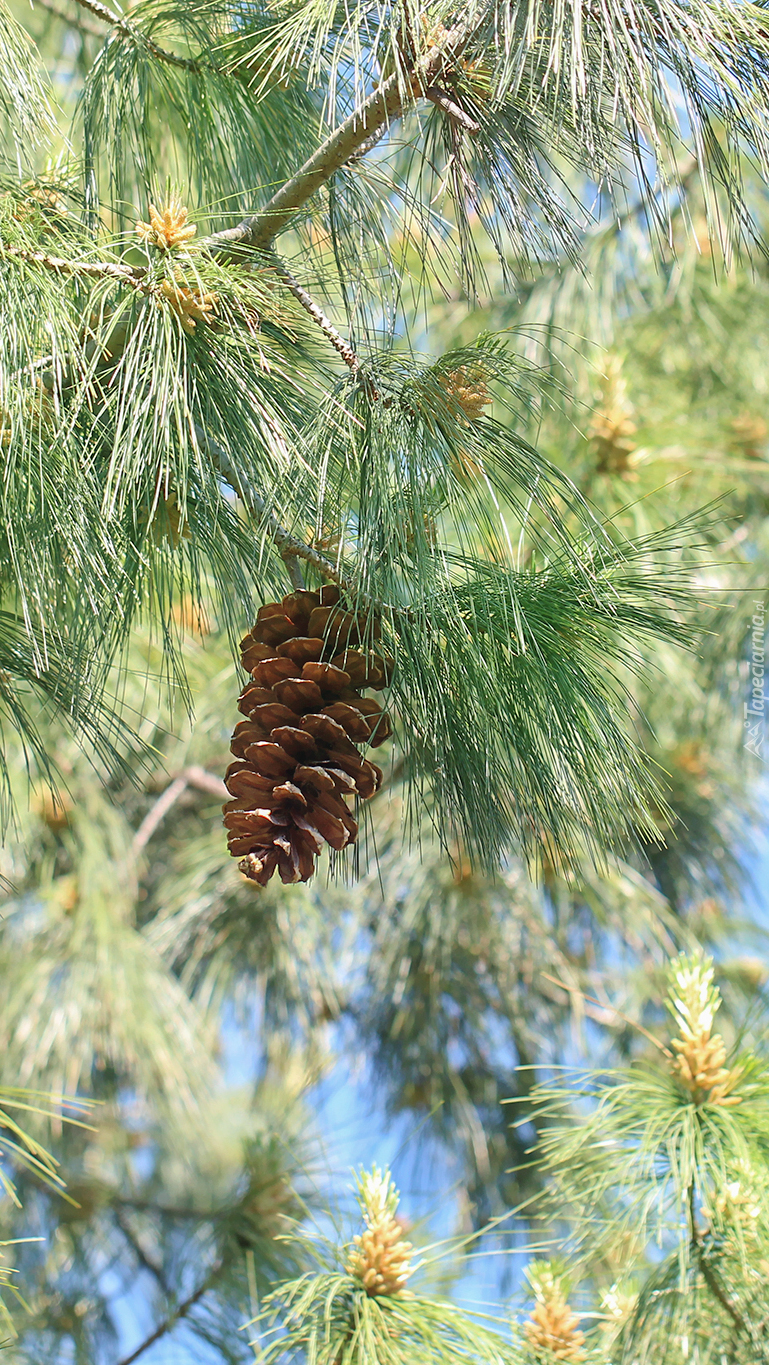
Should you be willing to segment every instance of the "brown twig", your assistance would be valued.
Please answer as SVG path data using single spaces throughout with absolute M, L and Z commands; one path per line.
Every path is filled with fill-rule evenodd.
M 441 109 L 449 118 L 453 122 L 459 125 L 466 131 L 474 135 L 480 133 L 480 124 L 462 109 L 448 93 L 436 84 L 432 84 L 421 92 L 425 98 Z
M 162 1267 L 153 1260 L 144 1249 L 138 1237 L 131 1227 L 126 1216 L 118 1208 L 113 1207 L 112 1214 L 119 1229 L 128 1242 L 141 1266 L 153 1275 L 163 1292 L 168 1294 L 168 1284 Z
M 192 72 L 199 72 L 202 64 L 194 59 L 182 57 L 161 47 L 128 20 L 108 7 L 99 0 L 76 0 L 76 3 L 93 14 L 106 24 L 145 46 L 153 55 L 164 61 Z
M 360 360 L 348 341 L 343 338 L 308 292 L 295 278 L 277 255 L 271 253 L 269 258 L 275 272 L 327 338 L 355 376 L 360 372 Z
M 108 277 L 125 281 L 141 289 L 147 289 L 144 279 L 145 271 L 141 268 L 134 267 L 115 262 L 94 262 L 56 257 L 44 252 L 13 246 L 6 243 L 0 243 L 0 258 L 5 255 L 38 265 L 59 274 L 84 275 L 95 278 Z
M 222 780 L 197 765 L 187 769 L 171 782 L 153 805 L 136 830 L 132 843 L 132 851 L 135 857 L 141 853 L 162 821 L 186 790 L 191 786 L 217 797 L 223 801 L 228 799 L 228 793 Z
M 349 592 L 355 592 L 344 581 L 342 574 L 336 565 L 319 552 L 287 531 L 269 510 L 266 501 L 249 486 L 244 483 L 237 473 L 228 452 L 196 422 L 195 429 L 198 440 L 214 461 L 220 473 L 238 495 L 249 510 L 258 514 L 282 557 L 286 560 L 293 558 L 307 563 L 325 578 Z
M 132 1365 L 147 1350 L 171 1330 L 179 1320 L 187 1315 L 190 1310 L 205 1294 L 213 1285 L 224 1267 L 224 1260 L 219 1260 L 214 1266 L 199 1287 L 170 1314 L 159 1325 L 133 1352 L 119 1361 L 117 1365 Z
M 104 37 L 103 31 L 90 23 L 81 15 L 69 15 L 48 0 L 34 0 L 35 6 L 46 11 L 61 22 L 69 26 L 77 28 L 81 32 L 100 39 Z
M 164 818 L 187 788 L 186 778 L 178 777 L 163 792 L 142 821 L 135 834 L 132 843 L 132 851 L 135 857 L 141 853 L 157 828 Z

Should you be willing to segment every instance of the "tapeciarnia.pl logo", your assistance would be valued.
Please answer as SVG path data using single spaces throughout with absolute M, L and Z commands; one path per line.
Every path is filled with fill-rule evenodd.
M 762 751 L 765 735 L 765 713 L 766 707 L 765 684 L 765 663 L 766 649 L 765 626 L 765 603 L 757 600 L 754 603 L 755 611 L 752 618 L 751 639 L 751 650 L 749 655 L 750 673 L 750 684 L 749 701 L 744 704 L 744 726 L 746 733 L 745 748 L 757 757 L 763 757 Z

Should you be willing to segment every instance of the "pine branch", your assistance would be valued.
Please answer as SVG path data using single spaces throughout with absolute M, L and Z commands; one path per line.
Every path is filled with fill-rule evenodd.
M 182 57 L 161 47 L 134 25 L 117 13 L 111 10 L 99 0 L 76 0 L 76 3 L 93 14 L 111 27 L 145 46 L 156 58 L 196 74 L 201 70 L 201 64 L 193 59 Z
M 194 1307 L 213 1285 L 224 1269 L 225 1263 L 223 1259 L 217 1262 L 198 1288 L 171 1313 L 159 1325 L 133 1352 L 119 1361 L 117 1365 L 131 1365 L 152 1346 L 161 1339 Z
M 724 1290 L 707 1259 L 704 1249 L 698 1239 L 697 1244 L 698 1263 L 704 1279 L 711 1293 L 730 1318 L 737 1332 L 751 1334 L 745 1321 Z
M 291 534 L 268 509 L 266 501 L 239 477 L 228 453 L 216 440 L 208 435 L 197 422 L 195 428 L 196 435 L 222 476 L 238 495 L 249 510 L 258 514 L 287 566 L 293 584 L 297 589 L 305 585 L 293 567 L 297 561 L 308 564 L 326 579 L 337 584 L 341 590 L 362 606 L 372 606 L 379 611 L 385 605 L 389 611 L 406 619 L 411 617 L 410 609 L 376 600 L 361 592 L 356 586 L 345 579 L 338 566 L 314 548 Z
M 216 465 L 221 475 L 239 496 L 246 507 L 259 515 L 284 560 L 299 560 L 307 563 L 325 578 L 335 583 L 348 592 L 354 591 L 345 582 L 337 566 L 311 546 L 295 537 L 286 529 L 268 509 L 266 501 L 239 477 L 228 453 L 215 439 L 210 437 L 197 422 L 195 428 L 196 436 Z
M 298 172 L 277 191 L 261 211 L 245 219 L 235 227 L 213 235 L 200 244 L 214 252 L 229 253 L 239 248 L 264 249 L 289 223 L 293 217 L 333 175 L 359 153 L 364 145 L 374 139 L 405 111 L 408 94 L 404 90 L 401 76 L 397 72 L 355 110 L 329 136 Z M 474 23 L 460 23 L 451 28 L 425 57 L 411 67 L 410 92 L 412 97 L 424 96 L 426 91 L 432 88 L 448 65 L 452 64 L 461 54 L 486 19 L 487 13 L 485 7 Z
M 710 1292 L 731 1319 L 736 1332 L 752 1335 L 744 1319 L 725 1291 L 708 1260 L 707 1254 L 697 1227 L 695 1205 L 695 1186 L 693 1181 L 688 1189 L 688 1213 L 690 1236 L 697 1263 Z
M 81 32 L 100 39 L 104 37 L 103 31 L 90 23 L 81 15 L 69 15 L 48 0 L 36 0 L 37 7 L 45 11 L 66 25 L 76 28 Z M 75 0 L 76 4 L 80 0 Z
M 348 366 L 353 374 L 357 375 L 360 369 L 360 360 L 351 346 L 339 333 L 310 295 L 298 282 L 277 255 L 270 253 L 270 260 L 278 276 L 321 330 Z
M 132 851 L 135 857 L 141 853 L 162 821 L 183 794 L 191 786 L 215 796 L 224 801 L 228 799 L 229 794 L 221 779 L 198 766 L 194 766 L 186 770 L 167 787 L 144 818 L 136 831 L 132 843 Z
M 119 1229 L 129 1244 L 141 1266 L 153 1275 L 163 1292 L 168 1295 L 169 1291 L 168 1282 L 161 1266 L 156 1263 L 147 1253 L 142 1246 L 138 1237 L 134 1232 L 124 1214 L 118 1208 L 112 1208 L 113 1216 Z
M 94 278 L 110 277 L 124 281 L 146 291 L 148 287 L 144 282 L 145 272 L 142 268 L 138 268 L 114 262 L 93 262 L 56 257 L 44 252 L 17 247 L 0 242 L 0 254 L 19 259 L 32 264 L 37 264 L 55 273 L 66 275 L 83 275 Z
M 449 118 L 453 122 L 457 124 L 473 135 L 480 133 L 480 124 L 463 110 L 449 94 L 439 86 L 432 84 L 421 92 L 425 98 L 441 109 Z
M 135 857 L 141 853 L 153 834 L 164 818 L 187 788 L 187 780 L 183 777 L 179 777 L 169 785 L 152 807 L 139 826 L 132 841 L 132 851 Z

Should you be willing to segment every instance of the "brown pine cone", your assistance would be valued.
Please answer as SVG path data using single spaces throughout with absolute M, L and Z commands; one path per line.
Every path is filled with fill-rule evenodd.
M 338 851 L 355 840 L 359 828 L 346 803 L 348 797 L 371 798 L 381 785 L 382 770 L 360 755 L 355 743 L 381 744 L 393 732 L 389 720 L 377 702 L 361 696 L 360 688 L 383 689 L 391 676 L 391 661 L 365 646 L 380 634 L 376 621 L 341 608 L 339 588 L 325 587 L 318 592 L 298 591 L 260 608 L 255 626 L 241 643 L 243 666 L 252 674 L 237 703 L 246 718 L 235 727 L 231 748 L 235 758 L 224 778 L 233 799 L 223 806 L 230 852 L 241 859 L 239 867 L 244 874 L 264 887 L 277 868 L 283 883 L 309 880 L 325 842 Z

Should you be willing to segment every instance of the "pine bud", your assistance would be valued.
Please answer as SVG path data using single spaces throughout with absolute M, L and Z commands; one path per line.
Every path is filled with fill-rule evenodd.
M 743 1159 L 737 1162 L 731 1173 L 734 1178 L 726 1181 L 715 1193 L 711 1203 L 703 1203 L 702 1216 L 720 1229 L 726 1229 L 728 1241 L 734 1242 L 734 1233 L 738 1230 L 742 1238 L 751 1241 L 758 1239 L 767 1191 L 766 1177 L 753 1169 L 748 1161 Z
M 765 456 L 767 441 L 769 437 L 769 427 L 764 419 L 744 411 L 732 420 L 733 444 L 745 458 L 754 459 L 760 459 Z
M 713 982 L 714 968 L 707 961 L 678 958 L 672 967 L 668 1007 L 679 1029 L 679 1036 L 671 1040 L 671 1047 L 676 1055 L 670 1062 L 671 1072 L 690 1094 L 695 1104 L 738 1105 L 742 1097 L 732 1093 L 741 1075 L 741 1068 L 726 1068 L 726 1047 L 720 1035 L 713 1032 L 714 1019 L 721 1002 L 720 994 Z
M 215 294 L 193 290 L 181 285 L 176 281 L 167 281 L 162 282 L 160 293 L 180 319 L 183 328 L 189 335 L 195 332 L 197 321 L 209 321 L 219 297 Z
M 561 1277 L 553 1273 L 547 1262 L 529 1268 L 528 1276 L 533 1288 L 536 1302 L 528 1320 L 524 1325 L 525 1336 L 536 1357 L 544 1362 L 554 1361 L 580 1362 L 586 1359 L 583 1348 L 584 1335 L 578 1328 L 579 1318 L 571 1309 L 568 1304 Z
M 146 243 L 161 250 L 173 250 L 183 245 L 196 235 L 197 227 L 188 223 L 188 210 L 177 195 L 173 195 L 167 204 L 160 211 L 153 203 L 149 205 L 149 222 L 137 221 L 136 226 L 137 235 Z
M 452 407 L 458 408 L 468 423 L 476 421 L 482 417 L 485 408 L 491 404 L 492 398 L 481 368 L 477 366 L 461 365 L 454 370 L 439 376 L 438 381 L 446 393 Z
M 632 457 L 637 448 L 636 442 L 632 439 L 636 429 L 633 417 L 633 408 L 627 397 L 627 385 L 622 372 L 621 361 L 616 357 L 609 356 L 605 365 L 606 371 L 601 380 L 601 401 L 594 411 L 588 435 L 597 457 L 596 467 L 598 472 L 619 474 L 627 478 L 637 477 L 632 471 L 635 462 Z
M 409 1258 L 413 1248 L 403 1237 L 403 1229 L 396 1216 L 399 1195 L 388 1170 L 381 1174 L 375 1166 L 370 1174 L 362 1174 L 359 1185 L 359 1202 L 364 1218 L 365 1230 L 354 1238 L 354 1248 L 351 1252 L 346 1267 L 349 1274 L 361 1281 L 370 1296 L 393 1296 L 401 1293 L 414 1270 Z

